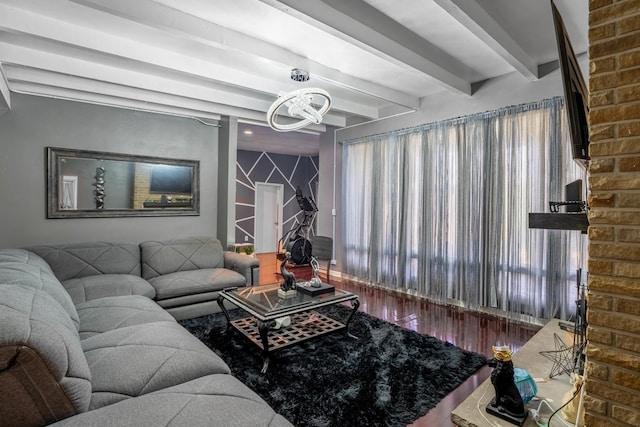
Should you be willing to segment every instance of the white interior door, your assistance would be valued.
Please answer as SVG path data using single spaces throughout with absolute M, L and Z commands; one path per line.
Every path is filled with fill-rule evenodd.
M 256 183 L 255 200 L 255 217 L 254 230 L 255 240 L 254 244 L 256 253 L 263 253 L 276 252 L 278 248 L 278 242 L 282 235 L 283 195 L 283 184 Z

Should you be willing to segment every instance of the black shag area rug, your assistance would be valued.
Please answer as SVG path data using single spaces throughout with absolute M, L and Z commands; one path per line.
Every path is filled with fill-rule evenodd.
M 233 327 L 224 333 L 227 321 L 222 313 L 181 321 L 182 325 L 217 353 L 230 367 L 233 374 L 270 404 L 274 410 L 297 426 L 327 427 L 332 426 L 405 426 L 428 412 L 444 397 L 487 362 L 484 356 L 461 349 L 449 343 L 405 329 L 366 314 L 358 312 L 353 319 L 348 330 L 360 339 L 356 340 L 345 336 L 344 329 L 272 352 L 268 373 L 261 375 L 262 361 L 261 350 Z M 346 321 L 351 308 L 340 306 L 328 306 L 318 310 L 342 322 Z M 230 311 L 232 318 L 246 316 L 241 310 Z

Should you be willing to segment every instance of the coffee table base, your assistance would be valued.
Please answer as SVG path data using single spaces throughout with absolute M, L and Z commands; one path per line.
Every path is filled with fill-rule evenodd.
M 263 357 L 263 364 L 262 373 L 266 373 L 269 367 L 270 351 L 275 350 L 304 341 L 308 339 L 339 330 L 344 328 L 348 338 L 359 339 L 349 332 L 349 325 L 360 304 L 356 295 L 346 295 L 351 305 L 352 309 L 345 324 L 322 314 L 312 309 L 294 312 L 290 314 L 291 322 L 289 326 L 279 329 L 274 329 L 276 325 L 276 319 L 269 319 L 261 320 L 253 315 L 232 321 L 224 304 L 224 300 L 230 297 L 223 292 L 218 297 L 217 301 L 227 320 L 227 329 L 232 326 L 261 348 Z M 232 303 L 241 306 L 242 302 L 231 299 Z
M 327 316 L 314 311 L 308 311 L 291 315 L 291 325 L 285 328 L 268 330 L 268 347 L 270 351 L 276 350 L 315 337 L 347 327 L 344 324 Z M 262 339 L 256 319 L 250 316 L 234 320 L 229 322 L 244 335 L 261 348 L 263 347 Z

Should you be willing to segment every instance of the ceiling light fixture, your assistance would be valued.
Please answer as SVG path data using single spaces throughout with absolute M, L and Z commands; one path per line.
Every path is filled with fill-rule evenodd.
M 290 131 L 300 129 L 310 124 L 317 124 L 321 123 L 323 115 L 330 109 L 332 100 L 328 92 L 322 89 L 316 88 L 303 88 L 286 93 L 281 91 L 278 98 L 270 107 L 267 112 L 267 120 L 270 127 L 277 131 Z M 286 107 L 289 116 L 301 119 L 296 122 L 287 124 L 278 123 L 276 118 L 281 107 Z M 305 82 L 309 80 L 309 75 L 306 70 L 298 69 L 291 70 L 291 79 L 300 82 Z M 316 109 L 316 105 L 320 105 L 320 107 Z M 314 104 L 314 98 L 316 98 L 316 102 Z
M 309 80 L 310 79 L 308 71 L 303 69 L 302 69 L 295 68 L 291 70 L 291 74 L 290 76 L 292 80 L 299 82 L 305 82 Z

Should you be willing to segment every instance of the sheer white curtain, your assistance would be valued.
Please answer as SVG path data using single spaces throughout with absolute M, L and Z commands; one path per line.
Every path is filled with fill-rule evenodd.
M 564 186 L 575 179 L 586 179 L 585 172 L 572 161 L 561 97 L 347 142 L 343 144 L 343 219 L 344 273 L 379 286 L 424 296 L 444 302 L 453 300 L 470 308 L 493 307 L 510 313 L 534 318 L 569 317 L 575 308 L 576 272 L 578 267 L 586 268 L 586 237 L 578 232 L 528 229 L 528 212 L 549 212 L 548 202 L 564 200 Z

